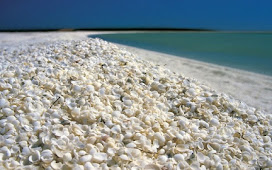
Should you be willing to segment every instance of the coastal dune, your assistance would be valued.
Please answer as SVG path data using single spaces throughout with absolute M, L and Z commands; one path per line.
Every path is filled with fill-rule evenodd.
M 204 77 L 215 75 L 226 85 L 231 78 L 242 79 L 245 74 L 259 77 L 261 82 L 263 76 L 238 71 L 185 59 L 179 59 L 168 55 L 127 47 L 117 45 L 98 39 L 89 39 L 83 38 L 91 32 L 73 33 L 51 33 L 15 34 L 1 33 L 0 55 L 1 59 L 0 104 L 0 131 L 1 135 L 0 152 L 0 167 L 5 168 L 38 168 L 67 169 L 71 168 L 86 169 L 182 169 L 190 168 L 197 169 L 224 169 L 233 168 L 241 169 L 272 168 L 271 156 L 272 148 L 272 115 L 267 112 L 248 105 L 242 100 L 245 93 L 240 93 L 239 100 L 231 95 L 209 87 L 208 83 L 217 82 Z M 240 83 L 245 85 L 259 80 L 253 76 L 251 81 L 239 80 L 235 86 Z M 201 82 L 189 76 L 198 75 L 208 82 Z M 259 85 L 243 86 L 253 88 Z M 266 85 L 271 80 L 267 76 Z M 237 93 L 240 89 L 233 88 Z M 183 67 L 185 71 L 181 74 Z M 268 85 L 264 87 L 269 89 Z

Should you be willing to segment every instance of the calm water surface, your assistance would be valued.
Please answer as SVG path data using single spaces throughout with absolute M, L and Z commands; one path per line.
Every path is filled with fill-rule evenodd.
M 108 34 L 93 35 L 89 37 L 97 37 L 108 41 L 141 48 L 175 55 L 197 60 L 221 65 L 245 70 L 272 76 L 272 33 L 231 33 L 209 32 L 156 32 L 150 33 L 130 33 Z

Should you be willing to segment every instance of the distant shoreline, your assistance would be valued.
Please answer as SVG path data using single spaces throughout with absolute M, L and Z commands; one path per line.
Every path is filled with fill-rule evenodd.
M 201 29 L 183 28 L 91 28 L 93 29 L 85 28 L 76 29 L 70 28 L 65 28 L 61 29 L 0 29 L 0 32 L 54 32 L 58 31 L 63 32 L 80 31 L 200 31 L 207 32 L 205 31 L 212 32 L 210 31 L 215 31 L 217 30 L 205 29 Z

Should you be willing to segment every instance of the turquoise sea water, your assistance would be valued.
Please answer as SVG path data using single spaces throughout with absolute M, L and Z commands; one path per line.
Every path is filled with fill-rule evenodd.
M 240 69 L 263 74 L 272 76 L 272 33 L 233 33 L 211 32 L 151 32 L 146 33 L 130 33 L 108 34 L 93 35 L 89 37 L 97 37 L 108 41 L 155 51 L 162 52 L 179 56 L 197 60 L 216 64 Z

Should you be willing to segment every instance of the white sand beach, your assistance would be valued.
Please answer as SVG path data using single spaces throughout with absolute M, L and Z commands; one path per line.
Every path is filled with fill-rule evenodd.
M 110 43 L 99 39 L 91 39 L 87 36 L 99 32 L 49 32 L 47 33 L 0 33 L 0 142 L 0 169 L 106 169 L 143 169 L 148 170 L 175 169 L 179 170 L 184 169 L 272 169 L 272 114 L 267 114 L 271 109 L 271 77 L 260 75 L 163 54 Z M 250 106 L 261 107 L 269 111 L 263 111 Z
M 246 103 L 250 106 L 263 110 L 272 115 L 272 77 L 255 73 L 245 71 L 198 61 L 180 57 L 133 47 L 117 44 L 119 47 L 124 48 L 136 55 L 144 59 L 155 63 L 165 67 L 177 73 L 179 73 L 187 77 L 194 78 L 200 82 L 205 84 L 219 92 L 228 94 Z M 111 33 L 115 33 L 113 32 L 78 31 L 79 32 L 49 32 L 17 33 L 0 33 L 0 46 L 16 46 L 20 44 L 24 44 L 42 42 L 65 40 L 80 40 L 87 39 L 89 35 Z

